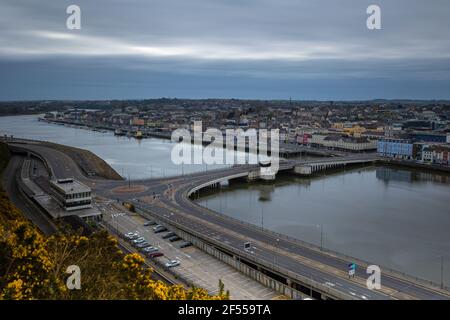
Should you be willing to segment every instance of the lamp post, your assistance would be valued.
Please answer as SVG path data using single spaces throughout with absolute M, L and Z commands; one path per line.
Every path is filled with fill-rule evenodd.
M 323 224 L 317 225 L 318 229 L 320 226 L 320 249 L 322 252 L 323 248 Z
M 279 247 L 279 240 L 281 239 L 277 238 L 276 240 L 275 253 L 278 253 L 279 249 L 278 251 Z M 273 257 L 273 263 L 275 266 L 276 260 L 276 254 L 274 254 Z
M 262 206 L 261 208 L 261 228 L 263 231 L 264 227 L 264 211 Z

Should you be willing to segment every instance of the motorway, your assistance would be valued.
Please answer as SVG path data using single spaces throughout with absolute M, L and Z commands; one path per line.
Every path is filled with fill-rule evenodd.
M 22 146 L 46 159 L 55 176 L 59 178 L 72 176 L 90 185 L 94 192 L 101 197 L 132 201 L 145 215 L 156 216 L 170 224 L 176 225 L 182 230 L 196 235 L 200 238 L 258 265 L 268 268 L 276 273 L 287 275 L 292 279 L 309 279 L 314 288 L 330 296 L 348 299 L 450 299 L 450 293 L 425 281 L 420 281 L 401 274 L 382 269 L 381 290 L 369 290 L 366 285 L 365 264 L 352 259 L 345 258 L 337 254 L 324 251 L 317 248 L 262 229 L 225 216 L 195 204 L 188 196 L 190 190 L 205 183 L 254 170 L 258 166 L 240 166 L 170 178 L 133 181 L 133 185 L 145 186 L 140 192 L 126 192 L 127 181 L 94 180 L 83 176 L 77 166 L 68 156 L 52 149 L 36 145 Z M 347 265 L 354 261 L 357 265 L 355 277 L 348 278 Z M 280 163 L 280 168 L 284 169 L 293 166 L 291 161 Z M 305 160 L 300 164 L 322 163 L 326 161 L 322 159 L 311 161 Z M 245 250 L 243 244 L 248 241 L 252 243 L 252 250 Z M 359 155 L 360 158 L 368 156 Z M 117 191 L 121 187 L 121 192 Z

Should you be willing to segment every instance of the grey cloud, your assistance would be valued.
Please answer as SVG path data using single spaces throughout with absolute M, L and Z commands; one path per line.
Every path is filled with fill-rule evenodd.
M 0 6 L 0 84 L 5 84 L 10 92 L 0 94 L 0 99 L 10 99 L 11 95 L 26 77 L 26 66 L 32 66 L 43 82 L 32 86 L 42 88 L 48 81 L 48 91 L 57 83 L 69 89 L 73 74 L 94 86 L 99 85 L 105 92 L 116 92 L 121 80 L 125 86 L 134 84 L 138 91 L 126 89 L 122 94 L 145 94 L 146 80 L 152 83 L 152 94 L 159 96 L 171 91 L 163 87 L 170 79 L 176 83 L 196 81 L 200 84 L 208 83 L 207 79 L 215 79 L 214 83 L 221 83 L 225 94 L 232 95 L 236 83 L 250 83 L 256 81 L 255 87 L 271 87 L 267 94 L 296 93 L 296 82 L 315 89 L 316 99 L 322 96 L 320 82 L 331 83 L 345 91 L 340 95 L 352 94 L 351 84 L 360 89 L 362 83 L 370 83 L 360 94 L 371 97 L 370 87 L 381 94 L 388 80 L 403 96 L 407 87 L 415 88 L 411 95 L 449 95 L 450 70 L 450 2 L 446 0 L 339 0 L 188 0 L 56 0 L 3 0 Z M 82 8 L 82 31 L 70 31 L 65 28 L 66 6 L 76 3 Z M 375 2 L 381 6 L 383 30 L 370 32 L 365 26 L 367 6 Z M 210 93 L 192 89 L 198 95 L 210 96 L 220 90 L 204 86 Z M 94 75 L 96 70 L 101 70 L 100 74 L 109 75 L 115 82 L 103 81 Z M 77 96 L 83 99 L 81 87 L 90 92 L 86 85 L 77 84 Z M 21 71 L 12 76 L 11 65 Z M 259 92 L 250 85 L 249 93 Z M 138 80 L 122 78 L 121 74 Z M 159 85 L 155 75 L 162 79 Z M 186 92 L 179 87 L 180 94 Z M 50 71 L 60 67 L 58 72 Z M 341 81 L 346 85 L 337 85 Z

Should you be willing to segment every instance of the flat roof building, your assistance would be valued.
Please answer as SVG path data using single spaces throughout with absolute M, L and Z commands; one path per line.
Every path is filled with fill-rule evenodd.
M 74 179 L 70 178 L 68 179 L 61 179 L 50 181 L 50 185 L 53 195 L 57 201 L 66 211 L 70 211 L 83 209 L 92 208 L 92 198 L 91 189 L 87 186 L 80 182 Z

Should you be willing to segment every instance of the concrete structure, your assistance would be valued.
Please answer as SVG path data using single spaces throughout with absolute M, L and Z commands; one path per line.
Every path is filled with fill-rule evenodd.
M 83 209 L 92 208 L 92 200 L 91 189 L 87 186 L 76 180 L 68 178 L 70 179 L 62 179 L 54 180 L 50 181 L 51 190 L 54 197 L 58 202 L 66 211 L 70 211 Z
M 328 160 L 320 162 L 316 162 L 309 164 L 304 164 L 298 165 L 294 167 L 294 172 L 301 175 L 310 175 L 316 172 L 322 171 L 323 170 L 341 168 L 349 165 L 360 164 L 365 164 L 377 161 L 369 158 L 367 159 L 350 159 L 330 161 Z

